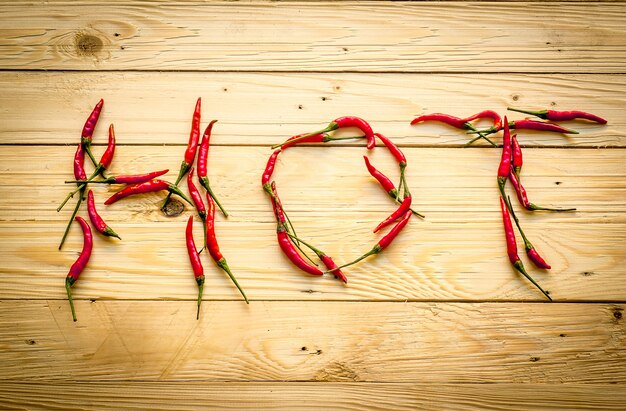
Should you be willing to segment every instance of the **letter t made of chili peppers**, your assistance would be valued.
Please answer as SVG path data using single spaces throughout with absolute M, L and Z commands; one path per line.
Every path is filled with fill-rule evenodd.
M 185 152 L 184 159 L 181 164 L 179 174 L 174 184 L 176 188 L 184 176 L 189 170 L 194 161 L 198 145 L 200 129 L 201 113 L 201 98 L 198 98 L 194 111 L 192 119 L 192 125 L 188 144 Z M 164 210 L 168 203 L 172 193 L 170 192 L 165 199 L 161 209 Z

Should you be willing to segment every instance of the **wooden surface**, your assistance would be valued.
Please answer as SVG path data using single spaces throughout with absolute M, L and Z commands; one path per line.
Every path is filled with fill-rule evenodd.
M 0 5 L 0 250 L 0 403 L 2 409 L 424 409 L 623 409 L 626 402 L 626 217 L 626 30 L 626 4 L 619 2 L 189 2 L 120 2 L 114 7 L 99 2 L 16 1 Z M 347 286 L 328 276 L 317 278 L 298 272 L 279 252 L 271 208 L 258 183 L 272 144 L 346 114 L 361 116 L 404 148 L 415 207 L 428 217 L 414 220 L 386 252 L 347 270 Z M 217 218 L 217 230 L 223 252 L 252 302 L 246 306 L 229 280 L 203 255 L 207 283 L 200 321 L 195 320 L 196 287 L 185 252 L 184 227 L 190 211 L 168 218 L 158 210 L 163 195 L 146 195 L 98 209 L 124 241 L 96 238 L 93 258 L 74 290 L 79 321 L 73 324 L 62 283 L 83 242 L 76 226 L 62 251 L 56 249 L 72 206 L 54 211 L 70 186 L 72 156 L 84 119 L 100 97 L 106 105 L 94 138 L 96 157 L 102 153 L 108 124 L 114 121 L 119 145 L 110 172 L 116 174 L 170 168 L 167 179 L 174 180 L 187 141 L 192 108 L 198 95 L 203 99 L 203 124 L 216 117 L 209 164 L 211 184 L 232 216 Z M 370 230 L 395 208 L 362 166 L 363 145 L 350 142 L 333 147 L 302 147 L 282 153 L 275 174 L 285 205 L 300 234 L 343 263 L 368 250 L 380 238 Z M 522 176 L 532 201 L 544 206 L 577 206 L 576 213 L 518 213 L 529 237 L 554 268 L 548 272 L 530 270 L 556 301 L 550 304 L 510 266 L 506 257 L 495 177 L 501 150 L 487 147 L 462 148 L 469 136 L 441 124 L 408 125 L 413 116 L 429 112 L 447 112 L 463 116 L 488 108 L 505 114 L 507 105 L 527 108 L 586 109 L 609 119 L 609 126 L 573 122 L 565 124 L 582 132 L 575 136 L 520 132 L 526 160 Z M 377 149 L 372 161 L 397 181 L 393 159 Z M 93 186 L 100 205 L 116 188 Z

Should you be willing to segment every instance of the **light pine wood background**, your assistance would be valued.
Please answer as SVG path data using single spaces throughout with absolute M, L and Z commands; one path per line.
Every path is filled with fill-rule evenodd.
M 622 2 L 319 2 L 129 2 L 11 1 L 0 6 L 0 256 L 0 409 L 342 409 L 346 410 L 433 409 L 623 409 L 626 402 L 626 215 L 626 4 Z M 404 148 L 415 208 L 427 215 L 425 220 L 414 219 L 386 253 L 347 270 L 349 284 L 299 273 L 279 252 L 271 208 L 258 183 L 272 144 L 347 114 L 361 116 Z M 79 227 L 73 227 L 63 252 L 56 249 L 73 204 L 59 213 L 54 210 L 69 188 L 62 182 L 72 177 L 71 159 L 85 118 L 100 97 L 106 104 L 94 137 L 96 157 L 103 151 L 108 123 L 115 123 L 119 145 L 110 171 L 115 174 L 170 168 L 167 179 L 174 180 L 188 137 L 191 112 L 198 95 L 203 98 L 203 124 L 216 117 L 209 163 L 211 183 L 232 216 L 216 220 L 223 252 L 252 302 L 246 306 L 228 279 L 203 255 L 207 282 L 201 318 L 195 321 L 195 287 L 184 245 L 184 227 L 190 211 L 171 219 L 157 210 L 163 195 L 147 195 L 99 209 L 123 242 L 96 237 L 93 257 L 74 290 L 79 321 L 73 323 L 62 282 L 82 245 Z M 336 146 L 294 148 L 282 154 L 275 173 L 279 189 L 299 233 L 342 262 L 355 258 L 378 241 L 370 230 L 395 208 L 362 166 L 363 145 L 348 143 Z M 523 178 L 533 202 L 546 206 L 577 206 L 578 212 L 562 214 L 518 212 L 529 236 L 554 268 L 548 272 L 530 271 L 556 300 L 551 304 L 511 268 L 506 256 L 495 176 L 500 152 L 483 144 L 463 149 L 467 135 L 439 124 L 408 125 L 414 115 L 437 111 L 465 116 L 485 108 L 504 113 L 507 106 L 589 110 L 609 119 L 609 125 L 568 123 L 582 133 L 576 136 L 520 132 L 525 155 Z M 371 154 L 375 165 L 398 179 L 393 160 L 381 149 Z M 99 204 L 115 190 L 111 187 L 93 186 Z

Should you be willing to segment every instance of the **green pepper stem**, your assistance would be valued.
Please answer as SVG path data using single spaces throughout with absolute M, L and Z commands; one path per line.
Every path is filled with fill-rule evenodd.
M 225 271 L 232 281 L 236 286 L 244 298 L 245 302 L 249 305 L 249 301 L 245 293 L 241 287 L 232 273 L 225 259 L 223 258 L 217 262 L 217 265 Z
M 99 164 L 98 160 L 97 162 L 93 155 L 90 146 L 91 148 L 91 143 L 83 143 L 83 147 L 91 160 L 95 168 L 96 167 L 97 168 Z
M 576 208 L 553 208 L 541 207 L 536 205 L 532 203 L 530 203 L 530 209 L 533 211 L 538 211 L 536 210 L 543 211 L 566 212 L 575 211 L 576 211 Z
M 282 206 L 281 209 L 287 221 L 286 230 L 289 234 L 290 231 L 295 237 L 295 241 L 297 245 L 299 245 L 299 241 L 295 228 L 292 223 L 288 215 Z M 271 189 L 271 186 L 267 185 L 263 187 L 264 191 L 269 194 L 271 198 L 278 203 L 279 203 L 279 199 L 275 196 Z M 312 263 L 316 265 L 309 257 L 305 255 Z
M 189 170 L 191 166 L 190 164 L 183 160 L 181 164 L 181 165 L 178 176 L 174 184 L 174 187 L 178 188 L 178 185 L 184 176 Z M 165 209 L 169 201 L 172 194 L 172 190 L 170 190 L 165 199 L 161 207 L 161 210 Z M 192 203 L 187 200 L 190 204 Z
M 549 294 L 545 291 L 543 289 L 526 271 L 523 264 L 520 259 L 513 264 L 516 270 L 520 272 L 551 301 L 553 301 Z
M 195 319 L 199 320 L 200 306 L 201 306 L 204 284 L 202 281 L 202 283 L 198 285 L 198 291 L 197 310 L 197 318 Z
M 175 186 L 170 186 L 169 188 L 170 194 L 173 193 L 174 193 L 179 196 L 186 201 L 186 202 L 195 207 L 195 205 L 179 188 Z
M 531 249 L 534 248 L 532 244 L 527 238 L 523 230 L 522 229 L 518 219 L 512 206 L 510 196 L 507 196 L 503 198 L 505 198 L 505 202 L 507 206 L 520 233 L 523 239 L 526 251 Z
M 73 198 L 74 194 L 80 190 L 86 187 L 86 184 L 92 182 L 91 180 L 97 176 L 101 169 L 104 169 L 100 163 L 90 177 L 86 180 L 79 180 L 71 181 L 79 185 L 75 190 L 69 193 L 61 204 L 57 209 L 57 213 L 63 208 L 70 198 Z M 65 182 L 68 183 L 68 181 Z
M 321 130 L 315 132 L 304 134 L 298 137 L 291 139 L 287 140 L 282 143 L 271 146 L 271 149 L 275 149 L 281 147 L 286 144 L 296 142 L 312 136 L 317 134 L 321 134 L 326 133 L 330 131 L 336 130 L 338 127 L 337 123 L 331 122 L 327 127 Z
M 206 177 L 204 177 L 200 179 L 200 181 L 201 185 L 205 188 L 224 216 L 227 217 L 229 216 L 228 212 L 225 210 L 213 192 Z
M 300 242 L 313 251 L 317 256 L 321 258 L 321 256 L 325 254 L 324 253 L 312 245 L 299 238 L 295 235 L 288 232 L 287 231 L 288 236 L 294 240 L 296 240 Z
M 62 247 L 66 239 L 69 232 L 69 230 L 83 200 L 83 197 L 86 186 L 81 189 L 79 198 L 77 202 L 76 206 L 68 223 L 58 249 L 61 250 Z
M 537 117 L 542 118 L 544 117 L 541 116 L 546 114 L 546 110 L 540 111 L 536 111 L 526 110 L 509 107 L 507 107 L 507 110 L 531 115 Z
M 377 254 L 381 251 L 379 246 L 375 246 L 374 248 L 360 257 L 353 261 L 335 268 L 327 271 L 324 273 L 330 273 L 355 264 L 372 255 Z
M 69 279 L 69 277 L 66 277 L 65 286 L 70 306 L 73 319 L 74 322 L 78 321 L 77 320 L 75 312 L 71 290 L 71 285 Z

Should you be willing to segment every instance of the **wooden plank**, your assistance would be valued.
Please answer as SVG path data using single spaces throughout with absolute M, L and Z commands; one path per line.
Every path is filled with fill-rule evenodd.
M 4 108 L 0 112 L 0 144 L 74 144 L 91 109 L 100 98 L 105 98 L 105 106 L 95 141 L 100 144 L 106 141 L 106 127 L 111 122 L 115 122 L 119 142 L 125 144 L 187 144 L 190 118 L 197 97 L 202 95 L 204 120 L 218 119 L 213 142 L 225 145 L 269 145 L 283 142 L 288 136 L 324 127 L 328 121 L 343 115 L 357 115 L 369 120 L 375 129 L 395 139 L 403 146 L 459 146 L 470 140 L 464 132 L 436 123 L 409 126 L 409 122 L 417 115 L 430 112 L 445 112 L 464 117 L 487 108 L 506 114 L 507 105 L 525 108 L 583 109 L 608 118 L 609 126 L 602 126 L 581 122 L 571 122 L 564 125 L 581 131 L 580 135 L 571 137 L 550 133 L 524 133 L 519 137 L 525 145 L 560 146 L 626 146 L 626 117 L 623 112 L 626 101 L 626 83 L 624 75 L 539 75 L 484 74 L 462 75 L 406 74 L 297 74 L 213 73 L 209 76 L 202 73 L 67 73 L 0 72 L 0 105 Z M 521 115 L 509 113 L 511 119 L 521 119 Z
M 155 410 L 242 409 L 269 410 L 368 410 L 372 411 L 429 409 L 482 410 L 507 410 L 519 409 L 543 411 L 557 409 L 598 410 L 622 410 L 626 399 L 626 390 L 623 385 L 602 384 L 425 384 L 403 383 L 223 383 L 177 382 L 114 383 L 108 382 L 34 384 L 7 382 L 0 382 L 0 408 L 81 410 L 87 406 L 105 410 L 150 409 Z
M 364 300 L 542 300 L 542 296 L 512 269 L 506 258 L 494 173 L 500 155 L 498 150 L 405 149 L 411 166 L 407 170 L 418 209 L 426 214 L 426 220 L 415 219 L 392 247 L 379 256 L 346 270 L 351 280 L 346 287 L 331 279 L 315 278 L 301 273 L 285 259 L 278 248 L 270 205 L 258 183 L 269 149 L 256 147 L 213 147 L 210 161 L 213 186 L 232 215 L 227 221 L 218 216 L 218 234 L 222 249 L 252 300 Z M 559 150 L 527 149 L 523 175 L 532 198 L 539 204 L 580 207 L 577 213 L 519 213 L 528 236 L 553 266 L 551 273 L 530 270 L 557 300 L 626 300 L 626 285 L 622 280 L 626 260 L 625 175 L 624 150 Z M 0 269 L 0 298 L 64 298 L 61 281 L 82 245 L 78 227 L 74 227 L 63 253 L 56 249 L 72 206 L 58 214 L 54 210 L 68 189 L 61 181 L 72 176 L 68 164 L 74 148 L 5 146 L 0 156 L 4 178 L 0 183 L 0 254 L 10 256 Z M 380 238 L 369 231 L 394 209 L 390 201 L 363 168 L 360 148 L 310 148 L 285 151 L 275 171 L 282 197 L 299 234 L 344 263 L 367 251 Z M 97 237 L 94 255 L 75 293 L 77 298 L 192 299 L 196 293 L 183 240 L 183 230 L 189 211 L 177 218 L 167 218 L 158 211 L 162 195 L 147 195 L 98 209 L 124 240 L 120 243 Z M 119 147 L 111 172 L 147 171 L 178 164 L 182 147 Z M 208 299 L 239 299 L 236 289 L 206 258 Z M 387 153 L 374 153 L 374 163 L 386 172 L 396 168 Z M 114 189 L 94 186 L 100 204 Z
M 448 383 L 563 383 L 626 384 L 626 334 L 621 314 L 624 306 L 599 304 L 497 304 L 254 302 L 248 306 L 239 302 L 206 302 L 199 321 L 195 320 L 195 304 L 188 302 L 117 301 L 77 302 L 78 323 L 72 322 L 67 301 L 4 301 L 0 317 L 0 375 L 2 379 L 25 380 L 89 380 L 294 381 L 349 381 Z
M 625 11 L 621 4 L 607 3 L 548 3 L 420 2 L 272 3 L 265 2 L 196 4 L 193 8 L 178 4 L 162 4 L 157 9 L 144 2 L 115 6 L 85 3 L 67 7 L 48 3 L 22 7 L 2 6 L 0 69 L 142 70 L 257 71 L 290 71 L 481 72 L 623 72 L 626 56 L 622 46 L 626 42 Z

